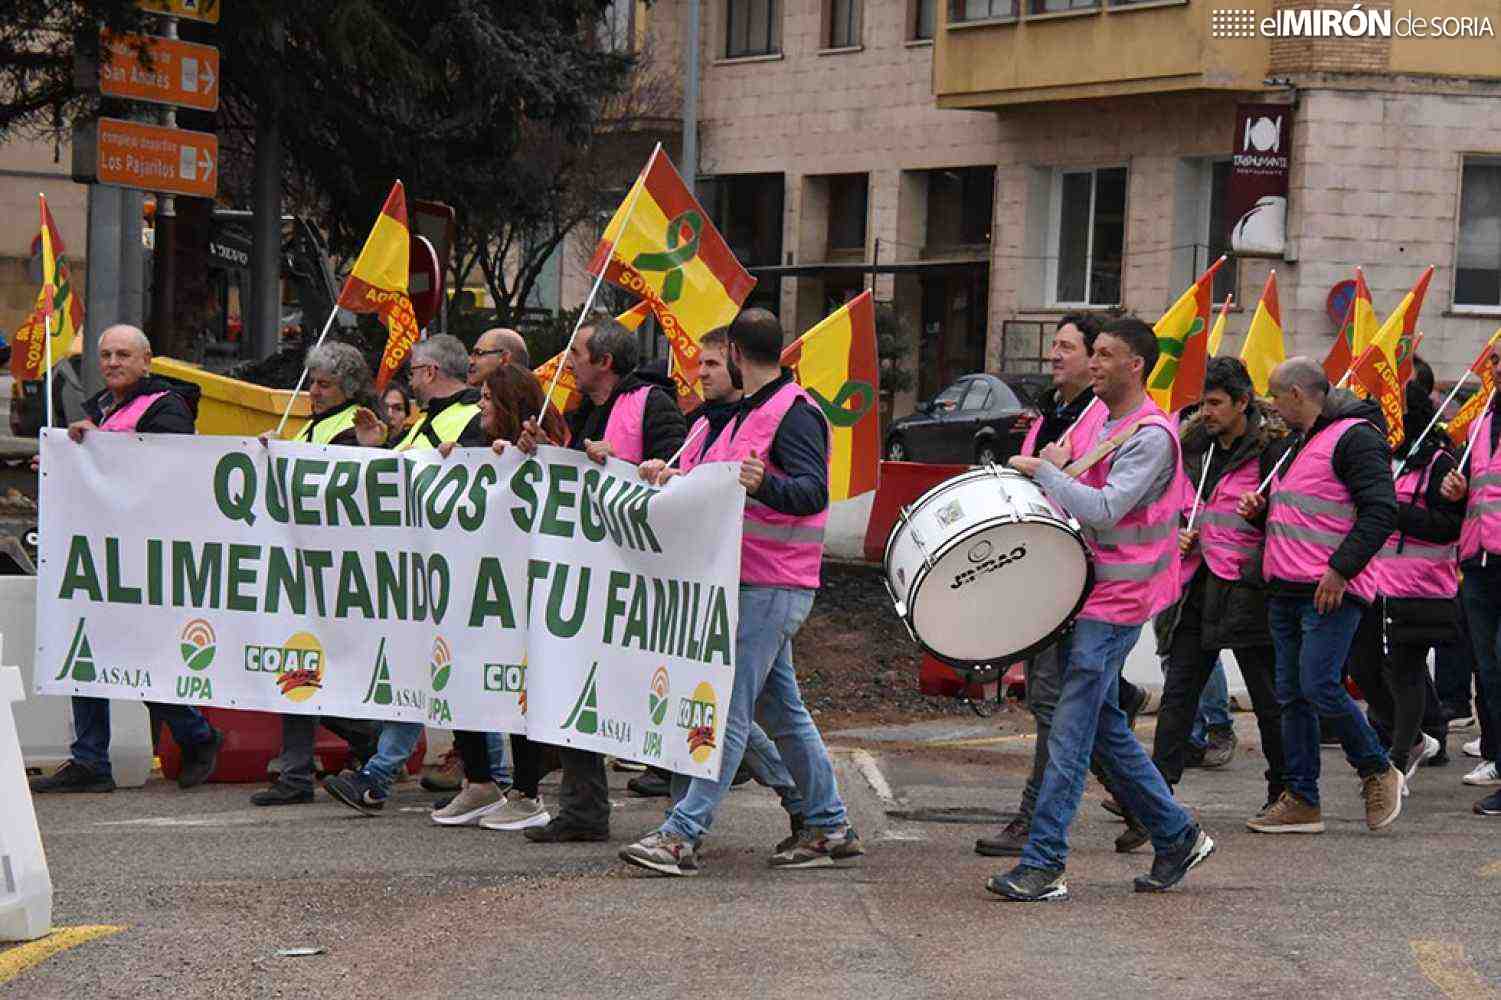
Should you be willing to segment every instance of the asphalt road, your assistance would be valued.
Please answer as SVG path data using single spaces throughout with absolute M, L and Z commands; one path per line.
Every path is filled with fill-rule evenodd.
M 702 856 L 705 872 L 694 880 L 641 875 L 614 860 L 615 848 L 654 827 L 662 802 L 617 796 L 613 845 L 533 845 L 514 835 L 431 827 L 417 786 L 402 786 L 386 816 L 367 820 L 328 800 L 280 810 L 253 810 L 240 785 L 181 792 L 162 782 L 106 796 L 43 797 L 37 805 L 55 886 L 56 924 L 123 924 L 123 932 L 61 952 L 0 987 L 0 994 L 36 1000 L 87 997 L 684 997 L 908 998 L 927 997 L 1446 997 L 1470 1000 L 1501 997 L 1501 822 L 1470 815 L 1474 791 L 1458 783 L 1465 764 L 1424 771 L 1402 816 L 1388 833 L 1366 832 L 1354 778 L 1335 752 L 1324 752 L 1327 833 L 1317 837 L 1257 837 L 1241 824 L 1261 801 L 1260 756 L 1247 749 L 1224 771 L 1191 771 L 1181 792 L 1219 842 L 1219 851 L 1172 894 L 1133 895 L 1129 879 L 1150 865 L 1150 855 L 1116 856 L 1110 843 L 1121 826 L 1100 808 L 1094 786 L 1074 828 L 1069 901 L 1026 906 L 998 901 L 982 888 L 997 863 L 972 854 L 972 839 L 989 826 L 893 819 L 888 810 L 1013 809 L 1029 747 L 1015 714 L 957 732 L 951 722 L 899 735 L 901 742 L 835 738 L 841 784 L 870 854 L 859 870 L 769 871 L 765 859 L 786 828 L 774 796 L 753 786 L 733 792 Z M 314 957 L 277 957 L 278 948 L 325 948 Z M 1243 741 L 1254 742 L 1254 728 L 1240 716 Z

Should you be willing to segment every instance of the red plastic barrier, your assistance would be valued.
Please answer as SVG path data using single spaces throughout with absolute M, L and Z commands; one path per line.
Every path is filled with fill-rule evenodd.
M 261 783 L 267 781 L 267 766 L 281 750 L 282 735 L 281 716 L 275 713 L 204 707 L 200 709 L 210 725 L 225 735 L 216 768 L 209 780 L 224 783 Z M 315 732 L 315 754 L 324 771 L 336 772 L 350 765 L 348 744 L 320 725 Z M 181 752 L 167 727 L 163 726 L 158 751 L 164 777 L 175 781 L 181 766 Z M 420 773 L 426 752 L 426 740 L 424 731 L 407 763 L 407 771 L 414 775 Z
M 864 541 L 864 555 L 867 560 L 879 563 L 883 558 L 886 544 L 895 525 L 900 509 L 940 483 L 970 470 L 971 466 L 882 461 L 880 465 L 878 487 L 875 495 Z

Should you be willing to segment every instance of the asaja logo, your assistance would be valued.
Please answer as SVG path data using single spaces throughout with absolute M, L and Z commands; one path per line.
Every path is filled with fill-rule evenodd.
M 562 728 L 567 729 L 571 728 L 585 735 L 596 735 L 599 727 L 596 676 L 598 665 L 596 661 L 591 667 L 587 677 L 574 706 L 567 718 L 562 724 Z
M 205 619 L 192 619 L 185 625 L 180 635 L 180 649 L 183 661 L 187 668 L 196 672 L 205 670 L 212 664 L 216 651 L 216 635 L 211 625 Z
M 93 649 L 86 633 L 85 619 L 81 617 L 76 627 L 61 669 L 54 679 L 61 680 L 68 678 L 77 683 L 96 683 L 123 686 L 141 689 L 150 687 L 152 682 L 148 670 L 141 668 L 98 666 Z
M 276 676 L 279 689 L 286 698 L 297 703 L 305 702 L 322 688 L 326 669 L 326 656 L 319 640 L 309 632 L 297 632 L 279 646 L 246 645 L 244 649 L 244 669 L 249 672 L 269 673 Z
M 392 681 L 388 658 L 385 652 L 386 639 L 382 637 L 379 643 L 369 683 L 361 703 L 388 706 L 410 707 L 426 711 L 428 697 L 427 692 L 418 689 L 395 687 Z
M 652 725 L 661 725 L 667 713 L 670 701 L 669 696 L 669 676 L 665 667 L 658 667 L 650 679 L 648 698 L 649 717 Z
M 695 688 L 690 697 L 681 699 L 679 703 L 677 725 L 687 732 L 687 742 L 691 757 L 697 763 L 706 763 L 717 743 L 717 697 L 713 687 L 707 682 L 700 682 Z
M 452 655 L 450 647 L 442 636 L 438 635 L 435 639 L 430 659 L 430 675 L 433 692 L 440 692 L 444 690 L 451 676 L 452 664 Z

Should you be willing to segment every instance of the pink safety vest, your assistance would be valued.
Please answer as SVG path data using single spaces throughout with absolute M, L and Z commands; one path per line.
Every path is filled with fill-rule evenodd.
M 163 392 L 141 394 L 111 413 L 100 427 L 101 430 L 115 432 L 133 432 L 140 419 L 153 403 L 168 393 Z
M 1155 427 L 1171 439 L 1174 453 L 1174 476 L 1161 498 L 1127 512 L 1112 528 L 1082 529 L 1095 559 L 1095 583 L 1078 617 L 1124 625 L 1142 624 L 1177 600 L 1180 594 L 1180 564 L 1177 539 L 1183 507 L 1181 447 L 1174 426 L 1149 396 L 1140 407 L 1118 423 L 1116 429 L 1138 420 L 1137 434 Z M 1080 475 L 1080 483 L 1098 489 L 1105 487 L 1117 450 Z M 1104 421 L 1087 442 L 1086 453 L 1106 437 Z
M 1260 463 L 1253 457 L 1224 475 L 1204 501 L 1198 516 L 1199 540 L 1198 549 L 1209 569 L 1218 579 L 1234 582 L 1240 579 L 1244 569 L 1257 555 L 1261 548 L 1264 535 L 1261 529 L 1242 518 L 1237 512 L 1239 499 L 1245 493 L 1254 491 L 1259 483 Z
M 689 429 L 686 439 L 687 445 L 678 461 L 678 468 L 685 473 L 701 463 L 707 454 L 705 443 L 705 437 L 709 432 L 707 417 L 698 417 Z M 729 429 L 728 425 L 721 429 L 721 433 Z
M 617 396 L 606 424 L 603 440 L 610 444 L 614 457 L 633 464 L 638 464 L 644 460 L 644 408 L 651 386 L 647 385 Z
M 1088 443 L 1093 442 L 1099 429 L 1108 420 L 1108 408 L 1096 398 L 1086 408 L 1072 432 L 1068 437 L 1072 460 L 1080 456 Z M 1023 442 L 1021 453 L 1026 456 L 1037 456 L 1043 443 L 1038 441 L 1044 421 L 1040 418 L 1033 422 Z
M 1318 583 L 1329 564 L 1331 557 L 1355 525 L 1355 508 L 1349 490 L 1331 471 L 1334 448 L 1346 432 L 1362 421 L 1347 417 L 1333 422 L 1309 440 L 1271 484 L 1263 566 L 1265 578 L 1295 583 Z M 1376 596 L 1375 578 L 1368 567 L 1347 584 L 1350 592 L 1368 603 Z
M 747 585 L 815 589 L 819 587 L 824 531 L 828 515 L 828 506 L 814 515 L 804 516 L 781 514 L 747 496 L 741 555 L 741 582 Z M 754 451 L 765 460 L 768 474 L 783 474 L 770 457 L 771 446 L 782 419 L 798 399 L 806 400 L 819 412 L 805 391 L 794 382 L 788 382 L 759 406 L 744 415 L 738 428 L 726 426 L 697 464 L 712 462 L 740 462 Z
M 1487 410 L 1478 428 L 1471 454 L 1467 505 L 1461 533 L 1459 548 L 1461 561 L 1468 561 L 1484 554 L 1501 556 L 1501 454 L 1493 454 L 1490 439 L 1494 410 Z
M 1402 535 L 1394 530 L 1370 564 L 1369 571 L 1374 577 L 1378 594 L 1393 598 L 1421 598 L 1441 600 L 1453 599 L 1458 593 L 1457 544 L 1437 544 Z M 1427 509 L 1423 493 L 1432 464 L 1431 460 L 1428 468 L 1404 472 L 1395 483 L 1399 506 L 1414 502 L 1420 509 Z

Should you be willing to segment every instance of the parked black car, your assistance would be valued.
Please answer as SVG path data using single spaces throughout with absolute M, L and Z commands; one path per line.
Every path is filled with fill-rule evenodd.
M 1023 390 L 1030 397 L 1025 402 L 1002 376 L 981 373 L 963 376 L 928 401 L 921 402 L 913 414 L 895 421 L 886 435 L 885 452 L 888 460 L 962 464 L 1001 464 L 1018 453 L 1037 411 L 1030 401 L 1031 382 L 1024 383 Z

